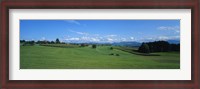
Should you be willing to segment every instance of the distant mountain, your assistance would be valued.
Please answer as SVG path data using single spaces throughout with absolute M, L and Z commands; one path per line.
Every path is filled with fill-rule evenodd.
M 131 46 L 129 47 L 139 46 L 142 44 L 138 42 L 115 42 L 113 43 L 112 44 L 112 45 L 117 46 Z
M 180 44 L 180 40 L 169 40 L 167 41 L 171 44 Z

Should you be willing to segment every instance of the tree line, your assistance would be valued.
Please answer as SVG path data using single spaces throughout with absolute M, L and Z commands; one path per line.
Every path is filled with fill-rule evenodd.
M 58 38 L 54 41 L 48 41 L 46 40 L 42 41 L 38 40 L 40 41 L 30 41 L 20 40 L 20 43 L 23 43 L 24 45 L 28 45 L 41 44 L 59 44 L 63 42 L 60 42 Z
M 165 41 L 156 41 L 152 42 L 142 43 L 143 44 L 139 47 L 138 51 L 142 53 L 146 53 L 159 52 L 163 52 L 176 51 L 180 51 L 180 44 L 170 44 L 169 42 Z
M 23 46 L 29 46 L 27 45 L 32 46 L 36 44 L 66 44 L 64 42 L 60 42 L 58 38 L 54 41 L 47 41 L 49 40 L 39 41 L 41 40 L 34 42 L 36 41 L 30 41 L 20 40 L 20 44 L 21 42 Z M 90 45 L 91 44 L 83 43 L 70 43 L 73 45 L 80 45 L 80 47 L 85 47 Z M 96 44 L 92 44 L 92 48 L 96 48 L 98 46 Z

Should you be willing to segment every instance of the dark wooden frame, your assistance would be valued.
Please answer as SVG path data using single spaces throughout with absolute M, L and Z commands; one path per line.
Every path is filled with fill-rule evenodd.
M 181 88 L 188 89 L 200 89 L 199 66 L 200 65 L 199 60 L 199 9 L 200 11 L 199 6 L 198 0 L 165 0 L 167 1 L 160 0 L 154 1 L 156 0 L 134 0 L 132 1 L 128 0 L 122 1 L 124 0 L 112 0 L 108 1 L 104 0 L 99 0 L 95 1 L 89 0 L 82 1 L 78 0 L 73 1 L 73 0 L 54 2 L 57 0 L 45 1 L 38 0 L 34 1 L 20 1 L 16 2 L 12 1 L 5 1 L 1 2 L 1 30 L 0 34 L 1 38 L 1 57 L 0 55 L 1 61 L 1 89 L 21 89 L 23 88 L 28 89 L 33 88 L 44 88 L 42 89 L 51 88 L 70 88 L 68 89 L 75 88 L 79 88 L 83 89 L 88 88 L 100 88 L 98 89 L 105 88 L 109 89 L 112 88 L 117 88 L 146 89 L 183 89 Z M 168 80 L 169 81 L 161 80 L 47 80 L 49 81 L 43 80 L 36 80 L 38 81 L 30 80 L 26 80 L 28 81 L 23 80 L 19 81 L 20 80 L 10 80 L 8 79 L 9 71 L 9 35 L 9 9 L 31 9 L 29 8 L 36 9 L 69 9 L 67 8 L 74 9 L 98 9 L 96 8 L 103 9 L 155 9 L 192 9 L 192 74 L 192 80 L 174 80 L 176 81 Z

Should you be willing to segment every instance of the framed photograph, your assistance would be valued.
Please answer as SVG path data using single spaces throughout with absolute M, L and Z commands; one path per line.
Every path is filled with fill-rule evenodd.
M 5 1 L 1 2 L 1 77 L 1 88 L 4 89 L 29 88 L 81 88 L 108 88 L 155 89 L 163 88 L 164 89 L 200 89 L 199 68 L 199 7 L 198 0 L 186 0 L 162 1 L 144 0 L 140 2 L 136 0 L 130 1 L 124 1 L 120 0 L 114 1 L 92 1 L 88 0 L 84 1 L 74 1 L 70 0 L 66 1 L 50 1 L 20 1 L 16 2 L 12 1 Z

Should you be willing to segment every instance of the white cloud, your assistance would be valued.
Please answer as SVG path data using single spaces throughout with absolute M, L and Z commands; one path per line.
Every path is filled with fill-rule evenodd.
M 162 26 L 157 28 L 158 30 L 169 31 L 173 31 L 177 33 L 180 33 L 180 27 L 178 26 Z
M 107 38 L 107 40 L 111 42 L 112 41 L 114 40 L 110 38 Z
M 137 41 L 141 42 L 145 42 L 154 41 L 165 40 L 163 41 L 172 40 L 180 40 L 180 36 L 156 36 L 158 37 L 154 37 L 142 38 Z
M 161 40 L 165 40 L 169 39 L 169 37 L 165 36 L 160 36 L 156 39 Z
M 71 32 L 82 35 L 87 35 L 89 34 L 85 32 L 81 32 L 70 30 L 68 30 Z
M 45 37 L 42 37 L 41 40 L 46 40 Z
M 81 25 L 81 23 L 75 20 L 65 20 L 66 22 L 74 24 Z
M 131 41 L 132 40 L 136 39 L 134 37 L 130 37 Z
M 94 34 L 94 36 L 98 36 L 97 37 L 101 35 L 97 34 Z
M 107 35 L 104 37 L 116 37 L 117 35 L 112 34 L 111 35 Z
M 77 41 L 81 39 L 79 38 L 67 38 L 69 39 L 65 39 L 65 41 Z
M 86 35 L 89 33 L 81 32 L 76 32 L 77 34 Z
M 91 38 L 91 41 L 98 42 L 101 40 L 97 38 Z
M 86 36 L 79 38 L 82 40 L 90 40 L 90 38 L 88 37 L 84 37 Z
M 127 39 L 125 38 L 121 38 L 121 41 L 127 41 Z
M 71 38 L 71 40 L 79 40 L 79 38 Z
M 102 37 L 95 37 L 87 36 L 84 36 L 80 37 L 66 37 L 64 41 L 67 42 L 83 43 L 86 42 L 87 43 L 88 42 L 92 42 L 105 43 L 119 42 L 120 40 L 116 38 Z
M 181 37 L 179 36 L 160 36 L 156 39 L 161 40 L 172 40 L 179 39 Z
M 180 30 L 175 30 L 176 33 L 180 33 Z
M 136 37 L 135 39 L 133 36 L 125 38 L 127 37 L 125 37 L 123 38 L 119 36 L 113 34 L 109 35 L 103 35 L 103 36 L 99 34 L 90 34 L 84 33 L 88 35 L 81 35 L 77 37 L 73 37 L 65 36 L 65 38 L 64 38 L 66 42 L 70 42 L 81 43 L 87 42 L 85 43 L 90 42 L 106 43 L 120 42 L 122 41 L 136 41 Z M 68 31 L 76 33 L 78 34 L 82 34 L 82 33 L 71 30 Z
M 77 37 L 65 38 L 65 41 L 68 42 L 73 42 L 77 43 L 84 42 L 100 42 L 102 40 L 100 38 L 96 38 L 83 36 L 84 37 Z

